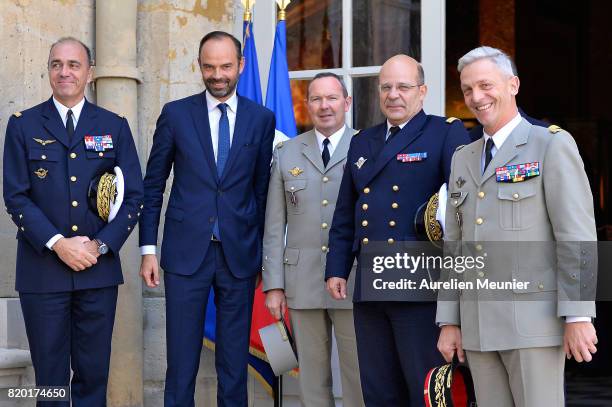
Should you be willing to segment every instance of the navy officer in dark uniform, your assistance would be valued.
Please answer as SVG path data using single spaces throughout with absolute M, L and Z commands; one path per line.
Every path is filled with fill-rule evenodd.
M 48 73 L 53 95 L 49 100 L 27 110 L 12 114 L 7 126 L 4 150 L 3 190 L 6 209 L 17 227 L 16 289 L 19 293 L 36 379 L 37 386 L 68 386 L 72 368 L 71 397 L 73 406 L 106 406 L 106 392 L 118 285 L 123 282 L 119 251 L 136 224 L 143 198 L 142 176 L 134 142 L 126 119 L 90 103 L 84 97 L 85 87 L 92 79 L 91 53 L 83 43 L 73 38 L 63 38 L 51 46 L 48 64 Z M 91 180 L 105 173 L 114 174 L 114 167 L 120 167 L 124 177 L 123 202 L 110 222 L 88 206 L 88 191 Z M 68 406 L 69 402 L 44 402 L 45 406 Z
M 350 146 L 330 233 L 326 272 L 327 288 L 333 298 L 340 299 L 346 297 L 346 282 L 354 261 L 363 246 L 374 241 L 384 241 L 391 245 L 401 241 L 418 240 L 414 228 L 414 220 L 417 209 L 440 189 L 442 184 L 448 180 L 452 155 L 458 146 L 469 143 L 468 134 L 460 121 L 425 114 L 422 108 L 427 89 L 425 85 L 423 68 L 417 61 L 405 55 L 396 55 L 384 63 L 379 74 L 380 107 L 387 120 L 354 136 Z M 443 362 L 436 353 L 436 344 L 439 330 L 435 323 L 435 302 L 369 302 L 361 300 L 360 273 L 358 266 L 354 296 L 354 319 L 363 393 L 366 406 L 420 406 L 424 405 L 423 384 L 427 370 Z

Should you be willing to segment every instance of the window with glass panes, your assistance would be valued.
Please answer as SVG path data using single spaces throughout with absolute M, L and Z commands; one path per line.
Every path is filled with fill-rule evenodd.
M 348 124 L 357 129 L 369 127 L 385 120 L 379 109 L 377 75 L 384 61 L 395 54 L 402 53 L 412 56 L 423 63 L 429 92 L 425 102 L 425 111 L 432 114 L 444 114 L 444 18 L 445 0 L 292 0 L 286 10 L 287 46 L 287 58 L 295 115 L 299 133 L 312 128 L 305 102 L 308 82 L 319 72 L 333 72 L 343 77 L 353 101 L 347 120 Z M 277 9 L 275 0 L 258 0 L 254 9 L 254 27 L 263 90 L 267 81 L 269 61 L 274 35 Z

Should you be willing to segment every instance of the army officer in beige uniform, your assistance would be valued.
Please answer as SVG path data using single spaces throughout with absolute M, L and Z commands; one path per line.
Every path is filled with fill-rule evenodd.
M 332 325 L 335 333 L 340 362 L 343 405 L 347 407 L 363 406 L 354 330 L 351 297 L 339 302 L 330 298 L 325 289 L 324 275 L 329 231 L 353 130 L 345 125 L 345 115 L 352 103 L 341 77 L 331 73 L 323 73 L 316 76 L 308 86 L 307 105 L 314 129 L 277 145 L 275 150 L 267 202 L 264 241 L 263 280 L 267 308 L 278 320 L 288 305 L 298 354 L 300 372 L 299 377 L 300 396 L 302 404 L 309 407 L 330 407 L 335 405 L 332 390 L 331 357 Z
M 564 407 L 563 379 L 565 357 L 588 361 L 596 350 L 597 337 L 590 318 L 595 316 L 594 301 L 567 301 L 563 295 L 564 281 L 580 288 L 580 256 L 590 257 L 588 250 L 577 250 L 577 256 L 563 257 L 567 249 L 579 242 L 594 242 L 596 238 L 592 194 L 575 141 L 569 134 L 556 126 L 546 127 L 531 124 L 519 115 L 516 103 L 519 81 L 510 58 L 498 49 L 480 46 L 464 55 L 458 64 L 465 103 L 485 129 L 481 138 L 455 152 L 451 166 L 446 217 L 445 241 L 475 242 L 474 251 L 488 252 L 485 271 L 465 273 L 464 279 L 472 279 L 474 275 L 496 281 L 529 283 L 511 290 L 503 300 L 483 301 L 483 292 L 472 293 L 465 290 L 438 301 L 437 322 L 442 325 L 438 347 L 448 362 L 456 351 L 461 360 L 465 349 L 474 380 L 478 407 Z

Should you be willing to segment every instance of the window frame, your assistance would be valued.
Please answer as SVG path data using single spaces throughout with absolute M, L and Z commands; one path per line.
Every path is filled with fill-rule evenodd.
M 428 91 L 424 104 L 424 110 L 429 114 L 445 116 L 445 16 L 446 0 L 421 0 L 421 50 L 422 60 Z M 289 71 L 289 79 L 307 80 L 313 78 L 318 72 L 332 72 L 343 77 L 349 94 L 353 96 L 353 83 L 352 78 L 376 76 L 380 70 L 380 66 L 367 66 L 353 67 L 352 42 L 352 0 L 342 0 L 342 16 L 343 20 L 342 33 L 342 67 L 333 69 L 325 69 Z M 276 26 L 277 5 L 275 0 L 261 0 L 255 3 L 253 14 L 253 21 L 263 98 L 265 101 L 269 68 L 273 45 Z M 234 33 L 238 38 L 242 38 L 243 12 L 242 7 L 239 3 L 236 9 L 235 17 Z M 352 127 L 353 105 L 347 115 L 347 124 Z

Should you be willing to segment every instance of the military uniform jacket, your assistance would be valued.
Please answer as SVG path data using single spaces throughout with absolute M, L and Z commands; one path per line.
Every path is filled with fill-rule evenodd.
M 359 253 L 361 246 L 372 241 L 383 241 L 393 245 L 396 241 L 415 241 L 414 219 L 417 209 L 433 195 L 448 178 L 452 156 L 457 146 L 469 143 L 468 134 L 459 120 L 448 120 L 419 111 L 390 141 L 386 142 L 387 122 L 363 131 L 352 139 L 347 158 L 347 163 L 341 184 L 329 239 L 329 252 L 327 258 L 326 278 L 335 277 L 348 278 L 355 258 Z M 360 279 L 358 274 L 355 284 L 354 301 L 360 301 Z
M 329 160 L 327 167 L 324 167 L 316 136 L 313 129 L 279 145 L 275 150 L 267 202 L 264 240 L 263 245 L 264 250 L 263 277 L 264 291 L 277 288 L 284 289 L 289 307 L 298 309 L 327 308 L 353 308 L 350 297 L 341 301 L 333 300 L 326 291 L 324 278 L 326 258 L 328 247 L 328 234 L 346 161 L 346 156 L 353 133 L 353 129 L 347 128 Z M 349 285 L 349 294 L 352 294 L 352 279 Z
M 137 222 L 143 197 L 142 176 L 134 142 L 126 119 L 85 101 L 75 132 L 70 142 L 65 128 L 53 101 L 49 100 L 41 104 L 11 117 L 7 126 L 4 150 L 3 189 L 6 208 L 17 228 L 16 290 L 23 292 L 58 292 L 111 286 L 123 283 L 119 253 L 120 249 Z M 110 252 L 98 258 L 97 264 L 81 272 L 74 272 L 58 258 L 56 254 L 45 246 L 49 239 L 59 233 L 68 238 L 80 235 L 99 239 L 108 245 Z M 108 224 L 89 208 L 87 194 L 90 181 L 95 176 L 105 172 L 113 173 L 114 166 L 121 167 L 125 180 L 125 193 L 122 206 L 114 220 Z M 87 150 L 84 141 L 86 135 L 109 135 L 112 139 L 112 149 L 107 145 L 105 151 Z
M 439 297 L 436 322 L 461 325 L 463 347 L 469 350 L 489 351 L 535 347 L 556 346 L 562 343 L 564 316 L 595 316 L 594 302 L 584 301 L 567 301 L 558 291 L 559 282 L 563 280 L 565 288 L 580 290 L 580 263 L 592 255 L 574 245 L 555 247 L 554 242 L 595 242 L 596 238 L 592 196 L 581 158 L 573 138 L 566 131 L 551 132 L 547 128 L 533 125 L 523 119 L 506 140 L 482 175 L 481 160 L 484 142 L 482 138 L 458 150 L 453 157 L 446 216 L 445 240 L 470 242 L 471 256 L 491 251 L 485 262 L 486 266 L 480 274 L 464 272 L 464 281 L 487 278 L 491 280 L 529 282 L 526 286 L 510 290 L 504 300 L 483 300 L 484 291 L 474 290 L 456 290 Z M 525 163 L 539 163 L 539 175 L 528 177 L 519 182 L 497 182 L 496 169 Z

